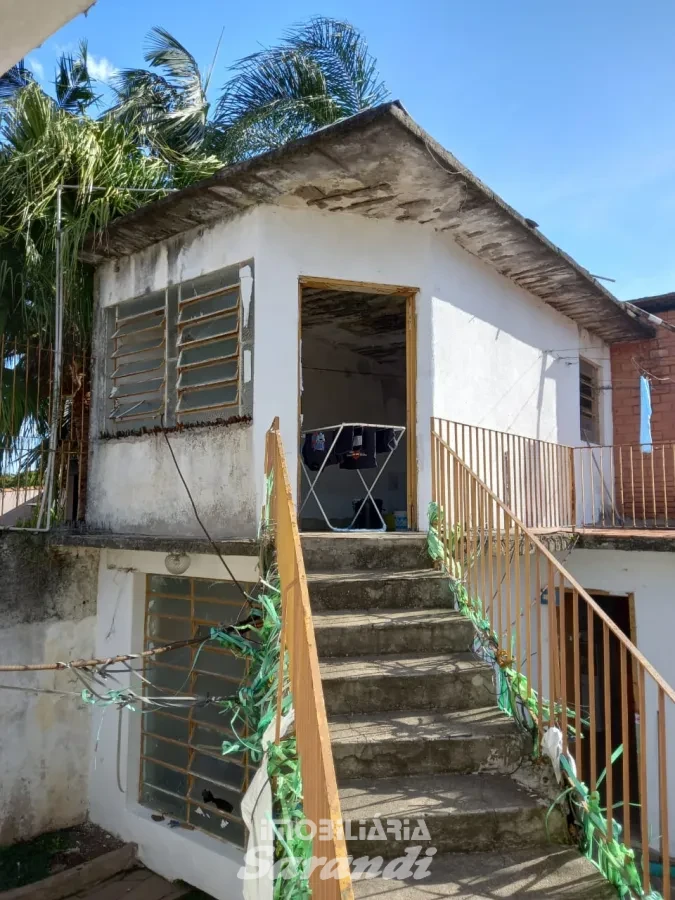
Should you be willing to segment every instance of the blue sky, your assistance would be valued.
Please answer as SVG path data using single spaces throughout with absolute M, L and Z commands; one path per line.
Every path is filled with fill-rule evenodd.
M 49 81 L 59 49 L 73 47 L 84 36 L 104 78 L 113 69 L 141 64 L 145 34 L 154 25 L 163 25 L 189 48 L 205 68 L 210 64 L 222 28 L 224 33 L 213 81 L 213 95 L 225 80 L 228 63 L 275 41 L 287 26 L 317 14 L 346 18 L 364 31 L 392 97 L 400 99 L 416 120 L 512 206 L 538 222 L 543 232 L 594 273 L 617 279 L 606 286 L 622 299 L 675 290 L 675 4 L 670 0 L 568 0 L 564 3 L 528 0 L 307 0 L 228 2 L 219 0 L 99 0 L 86 17 L 78 17 L 28 56 L 33 67 Z

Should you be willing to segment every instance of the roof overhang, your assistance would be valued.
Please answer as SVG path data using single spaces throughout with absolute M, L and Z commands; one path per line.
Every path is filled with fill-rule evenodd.
M 0 74 L 5 73 L 22 58 L 77 15 L 88 10 L 97 0 L 0 0 Z
M 563 314 L 609 342 L 632 340 L 652 333 L 649 327 L 629 317 L 614 296 L 568 255 L 555 246 L 427 134 L 409 116 L 397 101 L 372 108 L 278 149 L 220 170 L 214 176 L 148 205 L 112 223 L 104 234 L 89 238 L 80 258 L 94 264 L 134 253 L 187 230 L 238 215 L 261 203 L 294 208 L 315 208 L 335 213 L 350 213 L 370 218 L 412 222 L 452 237 L 457 244 Z

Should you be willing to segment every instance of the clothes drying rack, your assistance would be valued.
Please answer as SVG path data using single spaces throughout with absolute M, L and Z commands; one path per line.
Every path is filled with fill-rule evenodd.
M 328 528 L 334 532 L 382 532 L 387 530 L 386 523 L 372 495 L 373 491 L 396 449 L 397 449 L 406 430 L 405 426 L 351 422 L 345 422 L 323 427 L 310 429 L 301 432 L 302 439 L 300 449 L 300 455 L 301 465 L 309 486 L 309 491 L 302 504 L 299 511 L 300 516 L 309 499 L 313 496 Z M 365 490 L 366 494 L 354 515 L 349 527 L 337 527 L 332 524 L 316 492 L 316 486 L 328 463 L 341 435 L 345 429 L 356 427 L 392 431 L 395 444 L 386 451 L 386 457 L 382 465 L 377 467 L 378 471 L 372 482 L 368 484 L 364 478 L 360 468 L 353 469 L 358 475 Z M 335 435 L 317 473 L 313 481 L 302 454 L 302 448 L 307 435 L 335 431 Z M 370 500 L 383 526 L 375 529 L 360 529 L 353 527 L 366 503 Z

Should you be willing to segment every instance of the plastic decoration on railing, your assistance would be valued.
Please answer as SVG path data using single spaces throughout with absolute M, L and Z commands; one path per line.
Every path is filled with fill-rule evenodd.
M 259 763 L 264 757 L 263 736 L 277 714 L 277 706 L 281 625 L 281 593 L 275 559 L 270 504 L 273 488 L 273 474 L 266 479 L 266 497 L 260 531 L 260 570 L 266 574 L 261 580 L 261 591 L 251 605 L 260 615 L 260 625 L 249 632 L 255 639 L 243 646 L 225 634 L 222 643 L 236 653 L 240 652 L 248 661 L 248 678 L 235 697 L 222 704 L 223 713 L 230 715 L 230 726 L 235 735 L 234 740 L 223 741 L 223 755 L 247 753 L 252 762 Z M 302 800 L 302 779 L 295 738 L 289 737 L 267 746 L 267 771 L 273 790 L 273 827 L 275 836 L 274 871 L 274 900 L 305 900 L 310 897 L 308 874 L 312 850 L 312 838 L 299 826 L 304 820 Z M 285 715 L 292 709 L 292 698 L 286 676 L 282 697 L 281 715 Z
M 553 728 L 545 732 L 542 747 L 538 746 L 538 720 L 550 721 L 550 702 L 539 698 L 534 690 L 528 688 L 527 678 L 514 667 L 514 648 L 509 652 L 499 647 L 497 636 L 485 614 L 481 597 L 470 597 L 459 561 L 454 561 L 454 572 L 448 572 L 450 593 L 457 609 L 475 625 L 476 633 L 472 649 L 476 657 L 493 666 L 496 697 L 500 709 L 515 720 L 533 738 L 534 756 L 542 754 L 550 757 L 557 775 L 568 785 L 550 808 L 567 799 L 577 826 L 580 850 L 617 890 L 621 899 L 663 900 L 661 894 L 654 890 L 647 894 L 644 890 L 634 851 L 621 842 L 622 827 L 613 819 L 613 835 L 607 835 L 607 810 L 601 805 L 599 791 L 591 791 L 577 778 L 575 764 L 571 756 L 562 753 L 562 739 L 548 741 L 559 729 Z M 427 540 L 428 553 L 435 562 L 445 565 L 443 544 L 439 534 L 439 507 L 433 501 L 428 508 L 429 526 Z M 462 537 L 456 527 L 449 534 L 450 547 Z M 623 746 L 616 749 L 611 758 L 612 765 L 622 755 Z M 598 777 L 597 788 L 601 785 L 606 775 L 606 770 Z M 575 729 L 568 724 L 569 735 L 575 736 Z M 560 745 L 557 753 L 552 751 L 553 744 Z M 553 718 L 561 710 L 556 705 Z M 581 724 L 588 725 L 588 720 L 581 718 Z M 574 711 L 568 710 L 568 716 L 574 717 Z

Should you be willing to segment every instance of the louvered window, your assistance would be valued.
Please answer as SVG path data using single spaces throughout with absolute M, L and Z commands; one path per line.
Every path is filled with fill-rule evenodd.
M 582 440 L 592 443 L 600 443 L 599 391 L 598 386 L 598 370 L 596 366 L 580 357 L 580 424 Z
M 114 321 L 112 361 L 112 385 L 110 393 L 111 407 L 109 416 L 116 426 L 133 429 L 158 424 L 165 411 L 166 395 L 166 306 L 165 291 L 119 305 L 114 312 Z
M 157 426 L 209 422 L 241 413 L 242 293 L 240 275 L 252 284 L 250 268 L 233 267 L 167 288 L 163 291 L 121 303 L 111 312 L 110 383 L 107 427 L 114 431 L 133 430 Z
M 177 387 L 178 401 L 176 411 L 178 422 L 196 421 L 229 414 L 238 406 L 239 398 L 240 289 L 238 284 L 192 295 L 189 286 L 181 286 L 178 321 L 178 376 Z

